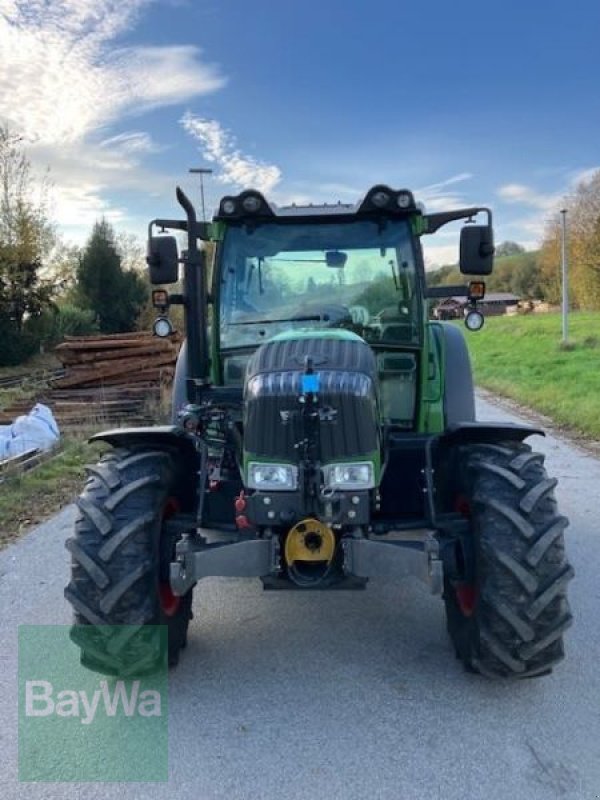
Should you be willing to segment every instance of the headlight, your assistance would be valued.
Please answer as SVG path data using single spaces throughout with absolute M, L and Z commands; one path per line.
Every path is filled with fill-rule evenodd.
M 325 483 L 328 487 L 335 488 L 352 490 L 369 489 L 375 486 L 373 464 L 370 462 L 355 462 L 357 463 L 339 464 L 330 465 L 324 468 Z
M 273 464 L 250 462 L 248 466 L 248 488 L 270 490 L 292 490 L 296 489 L 297 483 L 297 469 L 294 465 L 280 464 Z
M 157 336 L 163 338 L 168 336 L 173 333 L 173 327 L 169 319 L 161 316 L 156 319 L 153 324 L 153 333 Z

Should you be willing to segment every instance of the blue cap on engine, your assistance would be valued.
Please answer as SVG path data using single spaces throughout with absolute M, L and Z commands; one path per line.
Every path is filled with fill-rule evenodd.
M 317 394 L 320 389 L 320 376 L 318 373 L 314 373 L 306 374 L 306 373 L 301 376 L 302 384 L 301 382 L 302 394 L 312 393 Z

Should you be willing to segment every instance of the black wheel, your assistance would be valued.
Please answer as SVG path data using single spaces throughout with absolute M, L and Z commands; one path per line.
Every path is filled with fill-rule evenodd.
M 569 521 L 558 514 L 553 491 L 557 481 L 548 478 L 543 466 L 544 456 L 533 452 L 527 444 L 502 444 L 465 447 L 462 459 L 460 492 L 456 498 L 456 508 L 470 519 L 470 535 L 466 545 L 457 548 L 455 574 L 446 575 L 444 592 L 448 629 L 457 654 L 467 669 L 492 677 L 533 677 L 548 673 L 564 655 L 562 635 L 572 622 L 565 590 L 574 572 L 566 560 L 563 533 Z
M 76 616 L 71 638 L 80 646 L 82 664 L 96 671 L 112 675 L 139 674 L 157 669 L 167 657 L 169 666 L 177 664 L 180 651 L 185 645 L 191 612 L 192 590 L 181 598 L 173 596 L 168 581 L 168 563 L 172 558 L 175 541 L 164 522 L 182 506 L 183 499 L 177 495 L 178 478 L 174 459 L 166 452 L 145 449 L 127 450 L 114 450 L 102 458 L 98 464 L 88 468 L 89 476 L 84 490 L 77 502 L 79 511 L 75 524 L 75 536 L 66 542 L 72 561 L 71 580 L 64 594 L 73 607 Z

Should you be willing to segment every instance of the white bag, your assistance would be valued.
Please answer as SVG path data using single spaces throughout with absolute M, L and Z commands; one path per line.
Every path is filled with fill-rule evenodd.
M 10 425 L 0 426 L 0 460 L 17 455 L 32 449 L 47 450 L 54 446 L 60 438 L 60 433 L 55 419 L 50 409 L 46 405 L 37 403 L 27 415 L 20 416 Z

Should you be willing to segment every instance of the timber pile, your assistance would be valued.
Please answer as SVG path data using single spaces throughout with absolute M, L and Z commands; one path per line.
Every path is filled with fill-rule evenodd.
M 148 386 L 157 386 L 164 380 L 170 381 L 173 377 L 179 342 L 176 336 L 162 339 L 145 332 L 82 337 L 66 337 L 65 341 L 56 348 L 55 352 L 65 368 L 65 376 L 53 381 L 54 389 L 84 389 L 114 386 L 129 387 L 133 384 L 144 384 Z
M 42 402 L 51 408 L 60 428 L 126 423 L 131 424 L 150 424 L 156 421 L 151 407 L 160 403 L 161 388 L 172 384 L 181 337 L 176 334 L 169 338 L 161 339 L 147 332 L 66 338 L 54 351 L 64 367 L 64 373 L 50 381 L 47 388 L 36 394 L 35 402 Z M 12 421 L 20 414 L 27 413 L 33 404 L 32 398 L 16 402 L 0 414 L 0 424 Z

